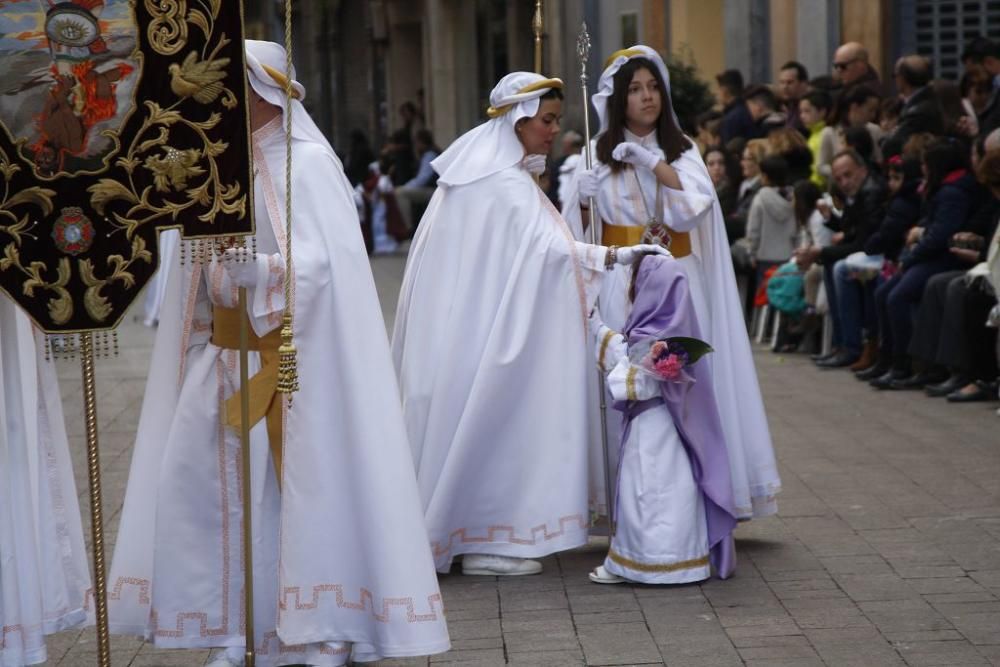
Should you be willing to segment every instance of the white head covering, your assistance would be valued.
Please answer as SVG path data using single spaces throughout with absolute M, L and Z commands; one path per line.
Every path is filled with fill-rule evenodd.
M 246 63 L 249 82 L 254 91 L 269 103 L 282 109 L 282 114 L 286 112 L 286 94 L 285 90 L 286 76 L 286 50 L 280 45 L 273 42 L 246 39 L 245 44 Z M 292 114 L 292 136 L 297 139 L 314 142 L 326 147 L 336 159 L 336 155 L 325 136 L 312 119 L 301 102 L 305 97 L 306 90 L 295 78 L 294 66 L 291 72 L 293 96 L 291 104 Z
M 535 116 L 540 106 L 540 98 L 553 88 L 562 88 L 563 81 L 528 72 L 513 72 L 502 78 L 490 94 L 489 120 L 459 137 L 437 158 L 430 164 L 439 174 L 439 183 L 450 186 L 470 183 L 517 164 L 524 156 L 524 148 L 516 136 L 515 125 L 521 118 Z
M 636 45 L 629 48 L 614 52 L 605 63 L 605 68 L 598 82 L 598 89 L 591 99 L 600 120 L 600 129 L 598 134 L 603 133 L 607 128 L 608 117 L 607 106 L 614 89 L 614 77 L 624 64 L 635 58 L 644 58 L 653 62 L 658 69 L 666 87 L 666 92 L 669 99 L 663 100 L 664 104 L 670 104 L 670 110 L 677 128 L 680 129 L 680 125 L 672 106 L 672 97 L 670 93 L 670 78 L 668 69 L 659 53 L 650 47 L 643 45 Z

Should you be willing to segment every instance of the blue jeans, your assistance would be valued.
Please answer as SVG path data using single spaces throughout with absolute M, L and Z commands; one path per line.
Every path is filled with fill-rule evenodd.
M 848 268 L 846 259 L 841 259 L 834 265 L 833 272 L 835 287 L 835 297 L 837 301 L 839 322 L 839 342 L 841 347 L 853 354 L 859 355 L 862 350 L 862 338 L 864 329 L 868 331 L 869 339 L 873 339 L 877 334 L 877 318 L 875 314 L 874 297 L 876 287 L 881 278 L 861 282 L 856 279 Z

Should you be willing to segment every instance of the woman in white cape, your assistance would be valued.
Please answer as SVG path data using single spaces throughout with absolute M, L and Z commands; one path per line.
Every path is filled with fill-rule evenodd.
M 42 335 L 35 330 L 28 317 L 6 296 L 0 296 L 0 479 L 0 667 L 41 664 L 47 660 L 44 636 L 80 625 L 87 621 L 86 602 L 91 583 L 81 524 L 81 519 L 54 364 L 44 359 Z
M 274 358 L 251 352 L 251 402 L 255 407 L 255 386 L 272 391 L 268 417 L 256 422 L 251 429 L 256 655 L 257 667 L 292 664 L 330 666 L 447 651 L 449 644 L 439 589 L 427 544 L 383 322 L 349 184 L 337 157 L 300 103 L 305 90 L 294 81 L 292 149 L 295 329 L 300 387 L 290 407 L 275 390 Z M 234 249 L 209 262 L 171 268 L 155 344 L 109 582 L 111 631 L 144 636 L 160 647 L 228 647 L 212 665 L 242 665 L 244 639 L 240 442 L 228 415 L 239 386 L 238 351 L 222 339 L 233 331 L 221 314 L 235 312 L 238 285 L 247 287 L 250 324 L 264 351 L 280 326 L 284 309 L 285 213 L 284 50 L 275 43 L 246 41 L 251 98 L 257 245 L 256 261 L 234 262 Z
M 643 248 L 610 249 L 576 242 L 566 224 L 531 177 L 544 169 L 546 156 L 559 130 L 562 81 L 519 71 L 505 76 L 491 92 L 490 120 L 463 135 L 431 164 L 440 175 L 437 189 L 420 224 L 408 258 L 395 324 L 393 351 L 401 387 L 405 417 L 436 567 L 447 573 L 455 556 L 463 555 L 464 574 L 515 575 L 538 573 L 542 565 L 531 559 L 586 544 L 589 523 L 587 509 L 587 376 L 594 374 L 589 362 L 587 320 L 607 264 L 630 262 Z
M 780 485 L 769 430 L 736 287 L 723 216 L 709 175 L 695 143 L 683 134 L 671 106 L 668 71 L 660 55 L 650 47 L 639 45 L 614 53 L 607 62 L 592 100 L 600 121 L 600 131 L 592 145 L 594 168 L 588 171 L 582 161 L 563 212 L 577 239 L 588 238 L 590 213 L 597 222 L 597 237 L 602 243 L 623 245 L 656 239 L 666 242 L 687 273 L 689 288 L 703 333 L 716 352 L 705 360 L 710 367 L 729 455 L 737 516 L 742 519 L 773 514 Z M 609 328 L 620 331 L 628 314 L 627 289 L 630 272 L 619 268 L 605 282 L 600 295 L 601 314 Z M 617 442 L 617 420 L 609 419 L 609 441 Z M 594 438 L 591 457 L 595 462 L 601 459 L 599 440 Z M 599 422 L 599 405 L 593 400 L 591 423 Z M 597 477 L 590 482 L 596 486 L 595 498 L 604 496 Z M 596 211 L 586 210 L 592 200 Z M 593 466 L 597 473 L 603 460 Z

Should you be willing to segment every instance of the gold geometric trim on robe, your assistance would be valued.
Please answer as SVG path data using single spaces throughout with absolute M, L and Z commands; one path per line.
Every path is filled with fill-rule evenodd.
M 698 558 L 673 563 L 653 564 L 649 564 L 643 563 L 629 559 L 617 553 L 613 550 L 609 550 L 608 554 L 608 558 L 622 567 L 641 572 L 672 572 L 703 567 L 709 565 L 709 555 Z
M 601 345 L 600 347 L 598 363 L 599 367 L 602 371 L 606 371 L 605 362 L 606 352 L 609 345 L 616 333 L 612 330 L 608 330 L 602 339 Z

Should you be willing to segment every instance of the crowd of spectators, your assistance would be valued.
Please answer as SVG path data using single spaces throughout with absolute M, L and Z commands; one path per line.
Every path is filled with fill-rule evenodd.
M 962 56 L 964 73 L 960 82 L 935 79 L 930 61 L 919 55 L 905 55 L 894 64 L 892 86 L 883 85 L 862 44 L 847 43 L 836 50 L 830 74 L 810 79 L 804 65 L 790 61 L 778 71 L 775 85 L 745 85 L 739 70 L 728 70 L 717 75 L 721 109 L 700 116 L 696 136 L 726 218 L 735 269 L 746 292 L 747 323 L 766 306 L 782 315 L 774 350 L 811 352 L 818 368 L 852 370 L 858 378 L 881 390 L 919 389 L 952 402 L 996 400 L 997 395 L 1000 249 L 1000 44 L 978 37 L 968 44 Z M 821 355 L 824 317 L 832 328 L 832 345 Z
M 389 254 L 397 251 L 402 243 L 411 237 L 436 187 L 437 175 L 430 164 L 441 152 L 431 132 L 425 127 L 423 113 L 417 105 L 411 102 L 405 102 L 399 107 L 400 127 L 391 134 L 377 156 L 364 132 L 358 129 L 351 132 L 349 145 L 344 160 L 345 173 L 354 189 L 362 231 L 369 254 Z
M 862 44 L 849 42 L 836 49 L 830 73 L 811 78 L 802 63 L 788 62 L 778 70 L 775 83 L 746 85 L 739 70 L 727 70 L 717 75 L 719 108 L 699 116 L 693 137 L 702 153 L 723 210 L 735 268 L 744 292 L 748 326 L 765 304 L 782 319 L 773 348 L 781 352 L 810 352 L 820 369 L 847 369 L 880 390 L 918 389 L 956 403 L 997 399 L 1000 243 L 1000 44 L 984 37 L 969 41 L 962 55 L 963 74 L 959 82 L 935 78 L 930 61 L 919 55 L 906 55 L 895 62 L 890 86 L 882 82 Z M 406 103 L 399 109 L 401 125 L 376 157 L 362 134 L 354 134 L 344 165 L 355 191 L 370 252 L 392 252 L 412 234 L 437 180 L 429 163 L 440 153 L 417 105 Z M 539 183 L 557 206 L 576 169 L 584 139 L 571 130 Z M 823 323 L 833 332 L 827 354 L 821 354 Z

